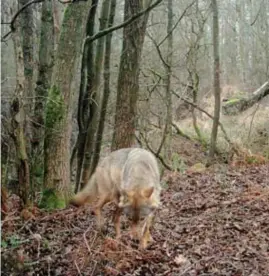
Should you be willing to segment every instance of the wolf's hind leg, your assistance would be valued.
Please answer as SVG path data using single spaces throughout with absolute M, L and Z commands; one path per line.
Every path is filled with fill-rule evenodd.
M 120 236 L 120 231 L 121 233 L 120 226 L 120 218 L 122 213 L 122 209 L 118 207 L 117 208 L 115 211 L 113 220 L 114 222 L 116 235 L 116 239 L 118 239 Z
M 95 208 L 95 212 L 97 219 L 97 225 L 99 229 L 99 230 L 104 231 L 104 219 L 102 215 L 102 211 L 101 211 L 104 205 L 108 202 L 109 202 L 109 199 L 106 197 L 101 197 L 97 203 L 97 204 Z

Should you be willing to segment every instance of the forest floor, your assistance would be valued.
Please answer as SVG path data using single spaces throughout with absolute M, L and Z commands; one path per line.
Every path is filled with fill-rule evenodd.
M 230 275 L 237 276 L 241 275 L 264 276 L 269 275 L 269 164 L 244 167 L 223 167 L 218 170 L 207 170 L 201 173 L 195 172 L 182 174 L 178 173 L 167 173 L 164 177 L 167 187 L 162 194 L 162 208 L 158 211 L 152 233 L 155 241 L 145 250 L 138 250 L 136 242 L 129 238 L 127 229 L 122 231 L 123 235 L 119 242 L 114 239 L 114 229 L 111 220 L 114 205 L 108 205 L 104 211 L 107 223 L 107 235 L 101 236 L 97 231 L 94 218 L 89 207 L 76 208 L 72 207 L 52 213 L 37 211 L 34 218 L 22 220 L 16 208 L 16 200 L 14 199 L 12 212 L 2 222 L 2 275 L 178 275 Z M 123 228 L 127 225 L 123 218 Z

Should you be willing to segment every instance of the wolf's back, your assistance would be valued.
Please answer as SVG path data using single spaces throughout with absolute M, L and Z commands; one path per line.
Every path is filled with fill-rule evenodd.
M 119 188 L 121 180 L 121 175 L 122 169 L 126 162 L 128 155 L 133 148 L 125 148 L 114 151 L 100 161 L 94 173 L 84 188 L 79 192 L 71 199 L 70 203 L 77 206 L 80 206 L 86 203 L 91 203 L 95 200 L 101 195 L 105 194 L 110 195 L 111 198 L 115 197 L 118 193 Z
M 160 185 L 160 176 L 158 164 L 156 159 L 154 155 L 148 151 L 140 148 L 135 148 L 128 154 L 128 158 L 123 168 L 122 175 L 122 188 L 128 189 L 128 185 L 134 186 L 138 186 L 140 185 L 144 186 L 146 185 L 153 186 L 158 189 Z

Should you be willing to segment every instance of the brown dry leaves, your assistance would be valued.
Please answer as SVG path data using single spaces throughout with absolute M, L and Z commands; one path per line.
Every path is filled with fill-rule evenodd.
M 153 235 L 155 242 L 151 244 L 147 250 L 138 250 L 137 243 L 131 240 L 127 233 L 126 222 L 123 218 L 123 237 L 118 241 L 114 239 L 114 231 L 112 222 L 108 221 L 107 235 L 103 236 L 97 233 L 93 216 L 88 208 L 75 209 L 70 208 L 59 212 L 47 214 L 40 213 L 28 221 L 12 220 L 7 216 L 7 221 L 3 224 L 2 238 L 8 245 L 2 249 L 2 275 L 35 275 L 39 274 L 47 275 L 49 270 L 52 275 L 190 275 L 269 275 L 269 164 L 262 165 L 238 168 L 225 168 L 216 172 L 194 172 L 181 175 L 177 173 L 167 174 L 165 178 L 169 187 L 162 195 L 162 207 L 157 215 Z M 105 213 L 106 218 L 112 217 L 112 207 L 107 207 Z

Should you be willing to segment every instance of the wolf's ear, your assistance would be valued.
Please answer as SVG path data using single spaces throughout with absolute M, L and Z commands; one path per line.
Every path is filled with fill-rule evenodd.
M 154 190 L 154 187 L 149 187 L 151 188 L 144 189 L 142 192 L 143 197 L 148 198 L 151 196 Z

